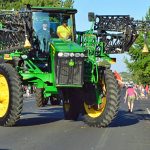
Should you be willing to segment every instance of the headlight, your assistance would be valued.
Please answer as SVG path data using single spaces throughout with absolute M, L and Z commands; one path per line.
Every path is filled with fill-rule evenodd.
M 62 57 L 63 55 L 62 51 L 61 53 L 60 51 L 58 54 L 58 57 Z
M 80 53 L 75 53 L 75 57 L 80 57 Z
M 58 55 L 58 57 L 85 57 L 85 54 L 83 53 L 67 53 L 59 52 Z
M 83 57 L 85 56 L 84 53 L 81 53 L 80 56 Z
M 69 53 L 64 53 L 64 57 L 69 57 Z
M 70 53 L 70 57 L 74 57 L 74 53 Z

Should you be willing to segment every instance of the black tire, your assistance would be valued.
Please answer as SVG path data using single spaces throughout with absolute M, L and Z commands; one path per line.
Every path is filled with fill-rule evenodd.
M 23 106 L 23 93 L 21 83 L 21 81 L 19 77 L 17 72 L 16 71 L 12 66 L 13 65 L 2 63 L 4 64 L 0 64 L 0 77 L 4 79 L 7 86 L 8 86 L 7 90 L 6 90 L 9 96 L 7 100 L 8 102 L 7 108 L 3 115 L 0 116 L 0 125 L 3 126 L 11 126 L 15 125 L 15 124 L 19 119 L 21 115 L 21 113 Z M 0 91 L 0 96 L 2 99 L 3 95 L 2 97 L 4 91 Z M 2 83 L 2 79 L 0 83 L 0 84 Z M 2 103 L 0 99 L 1 105 Z M 3 85 L 0 85 L 1 86 Z
M 101 76 L 102 76 L 100 80 L 99 79 L 101 89 L 100 90 L 104 91 L 103 93 L 102 103 L 99 108 L 99 110 L 97 106 L 95 109 L 94 102 L 95 101 L 91 102 L 94 104 L 89 104 L 87 105 L 85 101 L 84 104 L 84 114 L 83 119 L 84 117 L 84 122 L 90 126 L 97 127 L 107 127 L 112 121 L 115 117 L 117 113 L 119 108 L 120 96 L 120 91 L 118 83 L 114 76 L 114 75 L 111 70 L 105 69 L 107 70 L 104 70 Z M 90 90 L 89 88 L 89 92 L 90 94 Z M 93 92 L 92 90 L 91 92 Z M 90 106 L 92 107 L 89 107 Z
M 44 99 L 43 90 L 42 88 L 36 88 L 35 91 L 36 103 L 37 107 L 45 107 L 43 106 L 47 105 L 48 101 L 48 97 L 47 100 L 45 97 Z
M 80 99 L 78 99 L 78 94 L 77 89 L 68 89 L 64 91 L 63 92 L 63 102 L 64 118 L 67 120 L 77 120 L 81 111 L 81 106 Z

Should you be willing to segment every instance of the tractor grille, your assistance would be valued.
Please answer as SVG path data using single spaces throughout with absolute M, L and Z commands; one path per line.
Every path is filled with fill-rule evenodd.
M 82 85 L 83 79 L 83 58 L 59 58 L 59 56 L 57 60 L 56 71 L 56 84 L 59 85 Z M 73 66 L 69 65 L 71 61 L 72 62 L 75 64 Z

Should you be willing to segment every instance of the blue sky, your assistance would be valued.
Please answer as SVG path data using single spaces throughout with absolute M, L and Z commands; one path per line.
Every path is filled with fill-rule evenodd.
M 78 12 L 76 15 L 76 21 L 77 31 L 81 31 L 89 29 L 91 24 L 88 21 L 88 12 L 94 12 L 95 14 L 102 15 L 129 15 L 134 18 L 139 20 L 142 19 L 143 16 L 144 18 L 147 12 L 150 7 L 150 0 L 73 0 L 75 1 L 74 6 L 78 11 Z M 115 55 L 117 59 L 117 63 L 113 65 L 112 66 L 112 70 L 117 70 L 118 72 L 127 71 L 126 65 L 123 63 L 124 59 L 124 58 L 128 58 L 130 57 L 126 54 L 117 54 L 119 55 Z

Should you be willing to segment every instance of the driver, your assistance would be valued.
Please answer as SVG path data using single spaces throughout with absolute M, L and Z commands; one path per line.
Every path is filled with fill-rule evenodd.
M 71 29 L 68 25 L 67 21 L 65 18 L 62 22 L 62 25 L 58 26 L 57 29 L 57 34 L 59 38 L 67 40 L 67 39 L 71 38 L 71 33 L 72 35 Z

